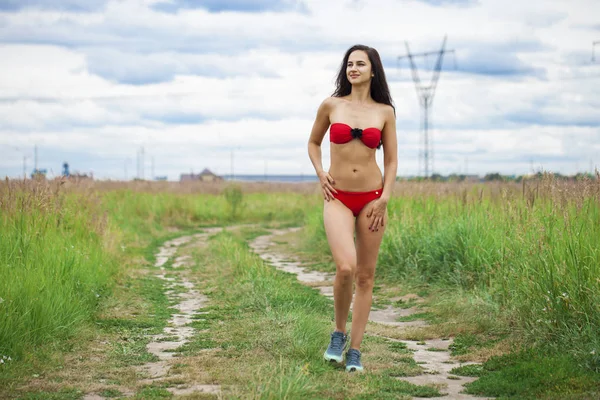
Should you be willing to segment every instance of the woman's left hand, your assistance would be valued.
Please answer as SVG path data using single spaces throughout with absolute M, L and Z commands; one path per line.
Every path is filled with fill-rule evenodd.
M 378 231 L 379 227 L 384 227 L 384 219 L 387 207 L 387 201 L 381 198 L 380 198 L 375 201 L 369 205 L 369 209 L 366 216 L 371 219 L 369 230 L 373 232 Z

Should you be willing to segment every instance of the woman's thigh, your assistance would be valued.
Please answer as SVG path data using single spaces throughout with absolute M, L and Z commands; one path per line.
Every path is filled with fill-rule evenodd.
M 382 240 L 388 220 L 387 210 L 384 219 L 384 225 L 380 227 L 377 231 L 373 232 L 369 230 L 371 219 L 366 216 L 369 208 L 367 204 L 361 211 L 356 220 L 356 246 L 357 264 L 359 269 L 357 273 L 366 272 L 374 273 L 375 268 Z
M 338 200 L 325 202 L 323 214 L 325 230 L 330 248 L 337 267 L 341 265 L 346 267 L 348 266 L 355 267 L 356 263 L 356 250 L 354 240 L 355 219 L 351 211 Z

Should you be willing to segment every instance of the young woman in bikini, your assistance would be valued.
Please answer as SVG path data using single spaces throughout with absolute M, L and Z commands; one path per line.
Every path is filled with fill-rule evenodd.
M 308 144 L 309 156 L 319 178 L 324 200 L 324 225 L 328 241 L 336 267 L 334 286 L 335 331 L 331 335 L 330 343 L 324 355 L 325 360 L 341 363 L 348 340 L 346 324 L 353 295 L 353 282 L 356 281 L 356 294 L 354 299 L 350 346 L 346 354 L 346 371 L 363 371 L 360 349 L 371 306 L 375 267 L 387 219 L 386 209 L 396 180 L 397 162 L 397 145 L 395 119 L 395 112 L 379 53 L 372 47 L 356 45 L 347 50 L 336 81 L 336 88 L 332 96 L 324 100 L 318 110 Z M 331 160 L 329 172 L 322 167 L 321 143 L 329 127 Z M 384 152 L 384 176 L 376 163 L 376 150 L 381 147 Z

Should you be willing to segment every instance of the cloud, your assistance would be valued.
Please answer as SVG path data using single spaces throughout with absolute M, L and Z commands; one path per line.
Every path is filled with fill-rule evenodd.
M 123 52 L 148 54 L 164 52 L 172 52 L 196 54 L 216 53 L 221 54 L 236 54 L 253 48 L 272 47 L 293 49 L 300 51 L 308 49 L 312 50 L 321 45 L 323 49 L 332 47 L 322 40 L 324 33 L 321 28 L 304 15 L 292 13 L 282 15 L 275 13 L 211 13 L 205 10 L 190 11 L 181 15 L 160 13 L 135 2 L 115 2 L 109 4 L 105 12 L 85 16 L 75 13 L 48 13 L 37 10 L 25 10 L 16 14 L 0 15 L 0 24 L 4 26 L 0 33 L 0 41 L 7 43 L 60 45 L 69 48 L 109 47 Z
M 530 109 L 519 112 L 510 113 L 505 115 L 504 119 L 508 121 L 517 123 L 521 125 L 541 123 L 544 125 L 559 126 L 597 127 L 600 127 L 600 117 L 597 113 L 589 115 L 557 115 L 545 110 L 534 110 Z
M 145 54 L 123 52 L 110 48 L 92 48 L 86 50 L 89 72 L 114 82 L 137 85 L 170 81 L 177 75 L 192 75 L 208 77 L 223 78 L 239 76 L 273 78 L 279 76 L 279 71 L 273 66 L 280 66 L 289 56 L 282 54 L 275 50 L 266 49 L 262 51 L 251 50 L 235 55 L 212 53 L 201 54 L 179 53 L 174 52 Z
M 425 3 L 429 5 L 440 7 L 443 6 L 452 6 L 463 7 L 474 6 L 479 4 L 479 0 L 414 0 Z
M 92 5 L 84 13 L 68 2 L 24 7 L 0 13 L 0 141 L 0 174 L 20 174 L 20 153 L 4 157 L 7 145 L 31 148 L 37 142 L 44 166 L 58 170 L 65 159 L 81 171 L 93 169 L 99 177 L 123 177 L 127 158 L 131 178 L 137 150 L 144 145 L 149 159 L 154 156 L 158 174 L 177 179 L 180 173 L 207 167 L 228 174 L 233 150 L 236 171 L 262 174 L 266 166 L 273 173 L 314 173 L 306 152 L 306 143 L 319 103 L 333 91 L 334 79 L 345 50 L 357 42 L 376 47 L 382 56 L 396 107 L 401 175 L 417 174 L 421 112 L 407 63 L 397 66 L 397 57 L 405 52 L 404 41 L 408 41 L 414 53 L 438 49 L 447 32 L 449 49 L 455 49 L 458 69 L 454 70 L 451 54 L 446 56 L 430 116 L 436 170 L 450 172 L 468 168 L 469 172 L 530 172 L 530 160 L 567 172 L 577 169 L 573 160 L 600 160 L 598 116 L 600 97 L 595 89 L 600 79 L 596 65 L 590 64 L 590 33 L 572 26 L 594 26 L 598 2 L 582 0 L 579 5 L 558 1 L 549 9 L 542 0 L 519 3 L 519 8 L 500 0 L 472 3 L 467 6 L 381 0 L 375 8 L 367 2 L 343 0 L 305 0 L 301 3 L 256 2 L 252 11 L 239 2 L 210 3 L 205 7 L 189 7 L 191 2 L 171 2 L 172 12 L 157 11 L 154 0 L 122 0 Z M 418 61 L 421 80 L 427 84 L 431 75 L 424 60 Z M 329 164 L 329 144 L 327 135 L 323 143 L 323 163 Z M 382 151 L 377 151 L 377 162 L 382 166 Z M 307 12 L 293 7 L 302 3 Z
M 200 8 L 212 12 L 228 12 L 232 11 L 257 13 L 267 11 L 293 11 L 306 10 L 305 6 L 302 1 L 296 0 L 204 0 L 200 1 L 194 0 L 166 0 L 159 1 L 152 6 L 153 9 L 164 12 L 172 13 L 187 9 L 196 9 Z
M 544 78 L 546 74 L 544 69 L 540 67 L 534 67 L 523 62 L 516 54 L 496 52 L 492 50 L 484 50 L 476 51 L 466 50 L 457 59 L 458 67 L 457 71 L 481 75 L 487 75 L 504 77 L 517 76 L 531 76 L 539 78 Z
M 3 0 L 0 4 L 0 11 L 18 11 L 24 9 L 59 10 L 73 12 L 89 12 L 101 10 L 109 0 Z

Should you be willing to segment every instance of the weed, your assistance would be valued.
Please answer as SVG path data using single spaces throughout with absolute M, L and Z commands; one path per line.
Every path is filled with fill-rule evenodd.
M 462 372 L 482 376 L 476 381 L 465 385 L 467 393 L 481 395 L 508 398 L 538 398 L 557 394 L 569 395 L 575 393 L 582 395 L 586 393 L 592 399 L 600 393 L 600 378 L 597 374 L 585 369 L 571 355 L 561 354 L 542 354 L 529 350 L 497 357 L 493 357 L 483 364 L 483 371 L 478 370 L 474 367 L 468 368 L 464 366 Z

